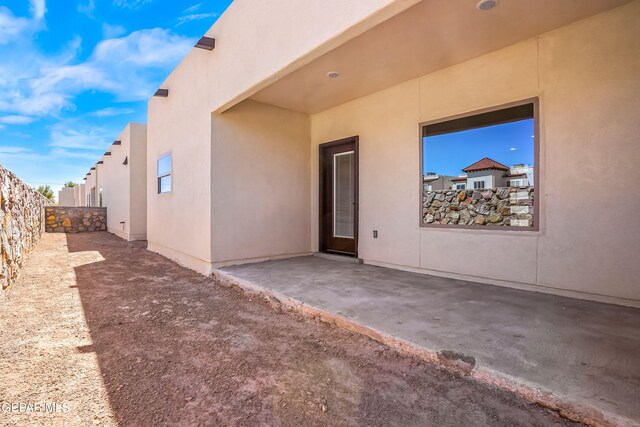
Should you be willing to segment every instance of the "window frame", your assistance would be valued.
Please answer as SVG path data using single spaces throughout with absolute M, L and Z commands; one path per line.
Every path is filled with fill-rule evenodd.
M 156 173 L 157 195 L 160 196 L 165 195 L 169 195 L 173 193 L 174 184 L 173 177 L 173 155 L 171 150 L 157 157 L 156 166 Z M 160 161 L 166 157 L 170 157 L 170 168 L 169 173 L 160 175 L 159 166 Z M 171 186 L 169 191 L 161 192 L 161 182 L 162 178 L 167 178 L 165 177 L 170 177 L 171 181 Z
M 539 234 L 544 219 L 541 207 L 542 184 L 540 178 L 540 98 L 536 96 L 516 101 L 443 117 L 418 123 L 419 167 L 420 190 L 418 194 L 418 224 L 420 229 L 427 229 L 432 228 L 442 230 L 460 231 L 465 230 L 484 233 L 515 233 L 532 232 Z M 492 227 L 469 225 L 424 223 L 423 216 L 424 189 L 422 185 L 424 164 L 424 131 L 426 126 L 437 124 L 449 121 L 507 109 L 532 103 L 533 110 L 534 142 L 534 200 L 533 206 L 534 212 L 534 221 L 532 227 Z

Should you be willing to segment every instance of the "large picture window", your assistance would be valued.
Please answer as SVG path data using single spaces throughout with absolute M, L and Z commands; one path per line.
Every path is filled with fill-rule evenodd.
M 172 190 L 172 159 L 171 154 L 166 154 L 158 159 L 157 166 L 158 193 L 159 194 L 170 193 Z
M 475 228 L 537 229 L 535 186 L 537 182 L 537 101 L 528 101 L 523 103 L 428 123 L 422 125 L 422 192 L 421 225 L 426 226 Z

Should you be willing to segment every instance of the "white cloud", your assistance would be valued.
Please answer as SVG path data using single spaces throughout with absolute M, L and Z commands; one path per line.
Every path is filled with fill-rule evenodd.
M 190 14 L 178 17 L 176 21 L 177 21 L 177 26 L 179 26 L 189 22 L 197 20 L 201 20 L 210 18 L 214 18 L 218 16 L 218 14 L 216 13 L 201 13 L 199 14 Z
M 32 151 L 24 147 L 14 146 L 0 146 L 0 154 L 18 154 L 23 153 L 30 152 Z
M 34 120 L 32 117 L 16 115 L 6 115 L 8 116 L 4 116 L 0 117 L 0 123 L 5 124 L 28 124 L 33 122 Z
M 198 10 L 199 10 L 203 3 L 201 2 L 199 3 L 197 3 L 192 6 L 188 8 L 183 11 L 183 14 L 190 14 Z
M 119 101 L 138 101 L 148 99 L 156 88 L 157 83 L 193 46 L 194 40 L 176 34 L 166 29 L 156 28 L 136 31 L 124 37 L 107 39 L 99 43 L 85 62 L 72 64 L 79 51 L 82 39 L 74 38 L 57 58 L 46 58 L 35 54 L 23 69 L 24 59 L 17 57 L 4 63 L 0 63 L 0 112 L 25 115 L 38 115 L 55 114 L 64 109 L 74 109 L 73 100 L 77 94 L 91 90 L 99 91 L 115 95 Z
M 89 116 L 100 117 L 109 117 L 121 115 L 131 114 L 135 112 L 135 110 L 130 108 L 120 108 L 110 107 L 106 108 L 92 112 L 88 114 Z
M 95 156 L 91 159 L 87 158 L 86 164 L 78 164 L 77 159 L 68 156 L 65 151 L 55 151 L 55 149 L 48 153 L 38 152 L 20 147 L 5 146 L 0 148 L 0 163 L 11 171 L 20 171 L 19 177 L 29 184 L 35 187 L 39 185 L 51 185 L 54 191 L 58 191 L 65 181 L 76 178 L 82 178 L 86 172 L 87 165 L 91 164 L 100 156 Z
M 79 4 L 77 8 L 78 12 L 82 13 L 86 15 L 91 18 L 94 18 L 93 13 L 95 10 L 95 0 L 88 0 L 86 4 Z
M 9 9 L 3 6 L 0 6 L 0 45 L 9 43 L 18 35 L 24 31 L 30 25 L 30 20 L 25 18 L 15 17 Z
M 107 132 L 103 129 L 99 128 L 79 129 L 69 128 L 65 128 L 65 125 L 57 125 L 51 133 L 51 140 L 49 145 L 52 147 L 86 150 L 101 150 L 106 146 L 108 146 L 109 140 Z
M 117 25 L 112 25 L 107 23 L 103 23 L 102 28 L 103 36 L 106 40 L 107 39 L 118 37 L 126 33 L 128 31 L 123 26 Z
M 7 44 L 15 40 L 18 36 L 25 35 L 24 33 L 31 33 L 41 28 L 42 19 L 46 11 L 45 0 L 30 0 L 30 10 L 33 15 L 32 19 L 24 17 L 16 17 L 11 10 L 4 6 L 0 6 L 0 45 Z
M 168 30 L 159 28 L 136 31 L 125 37 L 106 40 L 97 45 L 89 62 L 99 66 L 106 65 L 110 68 L 114 66 L 128 67 L 132 65 L 142 67 L 153 67 L 171 64 L 185 55 L 188 50 L 192 48 L 192 40 L 172 33 Z
M 145 5 L 146 4 L 151 2 L 153 0 L 113 0 L 113 4 L 116 6 L 124 8 L 132 9 L 136 9 Z
M 514 147 L 509 148 L 510 151 L 514 151 L 518 150 Z
M 27 133 L 22 132 L 12 131 L 13 132 L 9 132 L 8 135 L 13 136 L 24 139 L 28 139 L 32 137 L 32 135 Z
M 43 18 L 46 12 L 46 9 L 45 0 L 30 0 L 31 12 L 33 13 L 34 19 L 39 20 Z
M 50 155 L 58 158 L 75 159 L 81 159 L 88 160 L 91 162 L 95 162 L 102 156 L 93 152 L 73 150 L 62 148 L 55 148 L 51 151 Z

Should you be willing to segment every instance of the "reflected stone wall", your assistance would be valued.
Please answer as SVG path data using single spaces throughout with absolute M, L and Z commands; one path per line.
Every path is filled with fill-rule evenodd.
M 436 224 L 459 225 L 483 227 L 534 227 L 534 187 L 500 187 L 480 190 L 469 189 L 465 190 L 451 190 L 423 191 L 423 213 L 422 218 L 423 224 Z

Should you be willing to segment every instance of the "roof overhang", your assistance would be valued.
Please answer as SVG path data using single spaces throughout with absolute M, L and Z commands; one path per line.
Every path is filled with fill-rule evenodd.
M 511 45 L 573 22 L 624 4 L 630 0 L 584 0 L 578 1 L 538 0 L 512 0 L 499 2 L 496 7 L 488 11 L 478 11 L 474 1 L 454 1 L 424 0 L 419 3 L 326 53 L 302 67 L 280 78 L 250 97 L 256 101 L 310 114 L 316 113 L 400 83 Z M 338 77 L 328 78 L 329 71 L 337 71 Z

